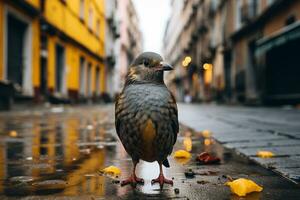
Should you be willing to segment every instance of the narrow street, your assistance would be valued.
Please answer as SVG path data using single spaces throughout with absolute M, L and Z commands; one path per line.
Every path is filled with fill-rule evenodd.
M 180 121 L 198 131 L 206 129 L 211 130 L 214 137 L 226 147 L 233 149 L 254 161 L 283 175 L 298 183 L 300 182 L 300 110 L 289 107 L 274 108 L 248 107 L 205 105 L 185 105 L 183 104 L 179 106 L 179 115 Z M 261 150 L 274 152 L 275 156 L 273 158 L 263 159 L 256 156 L 257 151 Z
M 133 189 L 129 186 L 121 187 L 118 181 L 127 177 L 131 170 L 131 161 L 124 150 L 115 133 L 113 116 L 114 110 L 113 105 L 98 106 L 56 107 L 43 108 L 20 111 L 4 112 L 0 114 L 0 199 L 241 199 L 237 196 L 230 193 L 230 188 L 224 185 L 228 177 L 235 178 L 247 178 L 252 180 L 263 187 L 263 191 L 259 193 L 251 193 L 242 199 L 299 199 L 300 195 L 299 186 L 286 178 L 258 165 L 254 161 L 267 165 L 272 164 L 274 170 L 288 176 L 295 182 L 299 182 L 299 161 L 297 161 L 299 142 L 299 110 L 293 110 L 261 108 L 230 107 L 211 105 L 183 105 L 179 106 L 179 117 L 182 124 L 179 137 L 173 151 L 180 149 L 191 149 L 192 156 L 191 160 L 179 160 L 169 157 L 171 168 L 165 170 L 166 176 L 173 179 L 174 187 L 166 185 L 161 192 L 158 185 L 151 186 L 150 180 L 158 176 L 158 165 L 154 163 L 139 162 L 137 174 L 145 179 L 145 185 Z M 205 151 L 221 158 L 221 165 L 199 165 L 195 160 L 196 155 Z M 111 165 L 121 168 L 121 175 L 116 179 L 100 174 L 100 170 Z M 270 159 L 260 159 L 254 156 L 259 148 L 273 151 L 276 156 Z M 205 129 L 212 130 L 212 137 L 207 144 L 201 133 Z M 193 171 L 194 177 L 186 176 L 185 172 Z M 223 146 L 237 149 L 232 150 Z M 186 140 L 193 141 L 187 144 Z M 292 146 L 293 150 L 288 149 Z

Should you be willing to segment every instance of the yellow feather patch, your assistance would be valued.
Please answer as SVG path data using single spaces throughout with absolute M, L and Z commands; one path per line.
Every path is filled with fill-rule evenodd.
M 142 156 L 144 160 L 149 161 L 154 161 L 154 154 L 153 141 L 156 135 L 156 131 L 153 123 L 149 118 L 144 129 L 142 133 L 143 147 Z
M 129 76 L 131 80 L 137 80 L 138 76 L 136 73 L 136 70 L 134 68 L 130 68 L 129 71 Z

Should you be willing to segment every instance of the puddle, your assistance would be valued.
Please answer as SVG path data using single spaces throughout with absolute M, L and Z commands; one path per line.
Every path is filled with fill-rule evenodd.
M 17 116 L 10 115 L 5 117 L 1 116 L 0 125 L 0 198 L 13 199 L 23 196 L 36 196 L 47 199 L 55 199 L 59 197 L 98 199 L 201 199 L 236 199 L 235 195 L 230 197 L 230 190 L 223 185 L 227 176 L 234 177 L 245 177 L 259 179 L 263 177 L 262 184 L 268 184 L 265 190 L 275 188 L 282 184 L 290 184 L 273 174 L 255 165 L 249 165 L 248 161 L 225 149 L 212 138 L 213 134 L 207 130 L 200 133 L 182 126 L 173 152 L 182 149 L 191 153 L 192 157 L 188 159 L 174 159 L 171 155 L 169 159 L 171 168 L 164 168 L 165 177 L 174 180 L 174 186 L 165 185 L 164 189 L 161 191 L 158 184 L 151 185 L 151 179 L 157 178 L 159 171 L 157 163 L 148 163 L 141 161 L 137 168 L 137 176 L 144 178 L 146 183 L 142 186 L 138 186 L 135 190 L 128 186 L 121 187 L 119 181 L 130 175 L 132 168 L 131 160 L 127 155 L 122 146 L 118 141 L 114 128 L 112 108 L 106 109 L 96 107 L 83 107 L 63 109 L 59 107 L 51 110 L 45 114 L 35 115 L 21 114 Z M 222 159 L 220 165 L 197 165 L 196 156 L 203 151 L 207 152 Z M 97 173 L 102 169 L 111 165 L 117 166 L 123 173 L 116 179 Z M 192 177 L 186 177 L 185 173 L 190 169 L 193 173 Z M 258 195 L 254 195 L 250 198 L 254 199 L 270 193 L 265 193 Z M 281 197 L 287 190 L 281 190 L 277 197 Z

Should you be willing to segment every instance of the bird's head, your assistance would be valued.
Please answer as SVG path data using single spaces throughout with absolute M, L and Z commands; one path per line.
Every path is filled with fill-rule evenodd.
M 141 54 L 131 63 L 126 79 L 126 84 L 128 84 L 138 82 L 142 82 L 155 83 L 162 84 L 164 83 L 163 78 L 163 72 L 166 71 L 173 70 L 172 66 L 164 62 L 163 61 L 162 57 L 158 54 L 153 52 L 145 52 Z

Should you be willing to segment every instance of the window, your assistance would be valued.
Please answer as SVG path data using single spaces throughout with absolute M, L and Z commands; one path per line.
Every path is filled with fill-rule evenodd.
M 84 20 L 84 11 L 85 9 L 84 4 L 85 4 L 84 0 L 80 0 L 79 10 L 80 8 L 79 12 L 79 16 L 81 20 Z
M 240 29 L 241 25 L 242 25 L 241 22 L 242 15 L 241 13 L 241 9 L 242 5 L 240 0 L 236 0 L 236 2 L 235 7 L 236 5 L 235 11 L 236 9 L 235 16 L 235 28 L 236 30 Z
M 101 20 L 97 19 L 96 26 L 96 32 L 97 38 L 99 36 L 100 32 L 100 21 Z
M 268 0 L 267 3 L 268 5 L 272 5 L 270 4 L 274 3 L 274 0 Z
M 89 10 L 89 15 L 88 26 L 92 31 L 93 27 L 93 10 L 91 7 Z

